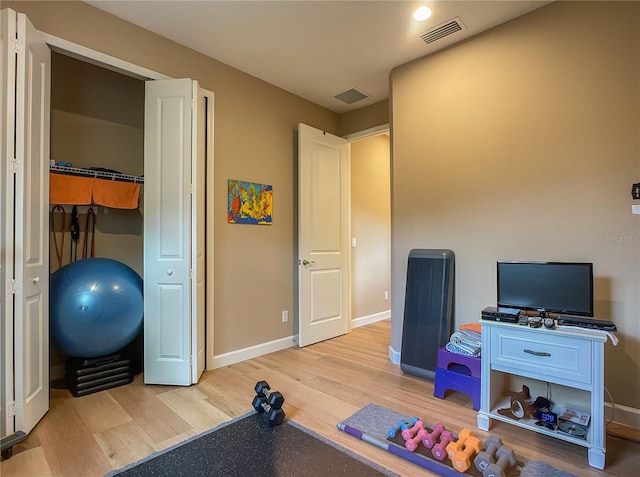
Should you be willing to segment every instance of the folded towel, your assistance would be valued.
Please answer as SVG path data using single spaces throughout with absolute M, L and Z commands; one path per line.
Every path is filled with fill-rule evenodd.
M 454 344 L 457 347 L 466 351 L 471 356 L 481 356 L 481 334 L 477 332 L 468 330 L 460 330 L 452 334 L 450 338 L 450 343 Z
M 107 207 L 123 209 L 137 209 L 138 203 L 140 188 L 140 184 L 136 183 L 111 180 L 99 179 L 95 178 L 92 183 L 93 185 L 93 203 Z
M 445 347 L 449 352 L 466 356 L 474 357 L 478 357 L 481 355 L 474 355 L 466 350 L 450 342 L 449 342 L 447 343 L 446 343 Z
M 91 204 L 92 189 L 91 180 L 85 177 L 53 173 L 50 173 L 50 192 L 49 203 L 54 204 L 85 205 Z

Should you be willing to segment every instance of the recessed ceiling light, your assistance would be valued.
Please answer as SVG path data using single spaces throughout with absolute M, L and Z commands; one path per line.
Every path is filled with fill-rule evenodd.
M 417 21 L 423 21 L 427 19 L 431 16 L 432 12 L 430 8 L 424 5 L 419 7 L 414 11 L 413 15 L 413 19 Z

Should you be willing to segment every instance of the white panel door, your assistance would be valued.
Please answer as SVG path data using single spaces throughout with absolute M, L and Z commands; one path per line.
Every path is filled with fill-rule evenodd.
M 18 407 L 16 414 L 16 428 L 28 434 L 49 408 L 49 237 L 48 211 L 49 193 L 49 145 L 51 64 L 50 51 L 43 39 L 24 14 L 17 14 L 18 33 L 16 75 L 16 126 L 15 223 L 15 347 L 16 403 Z
M 15 432 L 13 415 L 9 413 L 8 403 L 14 401 L 13 350 L 13 299 L 11 283 L 14 277 L 13 257 L 14 203 L 14 176 L 11 172 L 14 156 L 14 144 L 15 84 L 16 58 L 15 43 L 17 25 L 15 12 L 4 8 L 0 13 L 0 166 L 0 337 L 1 341 L 0 370 L 1 381 L 0 386 L 0 436 L 5 436 Z
M 192 159 L 193 190 L 192 199 L 192 255 L 191 259 L 194 266 L 192 274 L 192 330 L 194 330 L 194 339 L 192 339 L 192 355 L 195 361 L 192 367 L 192 383 L 197 383 L 205 367 L 205 322 L 206 318 L 205 297 L 205 278 L 206 274 L 205 253 L 206 248 L 205 239 L 206 220 L 205 215 L 206 203 L 205 199 L 207 167 L 213 167 L 212 156 L 213 93 L 207 92 L 198 87 L 198 83 L 194 81 L 193 93 L 196 106 L 193 110 L 194 117 L 193 121 L 194 127 L 192 136 L 194 141 Z
M 191 227 L 192 113 L 192 80 L 188 79 L 150 81 L 146 83 L 144 160 L 145 180 L 144 194 L 145 208 L 144 233 L 144 378 L 146 384 L 161 384 L 190 385 L 191 381 Z
M 350 227 L 349 206 L 350 184 L 350 147 L 346 140 L 303 124 L 298 124 L 299 165 L 299 335 L 299 346 L 305 346 L 349 332 L 350 314 Z

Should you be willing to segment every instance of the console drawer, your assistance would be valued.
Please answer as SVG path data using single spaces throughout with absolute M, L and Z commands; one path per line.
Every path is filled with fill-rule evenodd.
M 515 373 L 553 382 L 568 380 L 587 384 L 591 384 L 592 364 L 591 342 L 587 340 L 572 338 L 565 336 L 554 336 L 553 330 L 533 332 L 528 328 L 515 327 L 514 328 L 504 327 L 491 327 L 491 367 L 509 368 Z

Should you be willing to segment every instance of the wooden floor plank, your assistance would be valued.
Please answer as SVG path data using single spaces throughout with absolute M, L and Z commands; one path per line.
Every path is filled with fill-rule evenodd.
M 53 475 L 51 471 L 43 448 L 40 446 L 23 451 L 15 455 L 11 458 L 2 462 L 0 475 L 4 477 L 12 476 L 21 477 L 50 477 Z
M 108 429 L 98 433 L 94 436 L 96 441 L 108 459 L 113 468 L 120 468 L 128 464 L 139 460 L 149 455 L 154 452 L 154 444 L 140 427 L 140 426 L 131 420 L 131 421 Z
M 218 409 L 206 401 L 207 395 L 203 393 L 198 389 L 185 388 L 176 389 L 162 394 L 157 397 L 177 415 L 190 425 L 191 429 L 197 433 L 203 432 L 231 419 L 231 417 Z
M 50 410 L 32 432 L 37 432 L 49 467 L 53 476 L 90 475 L 97 471 L 109 470 L 111 466 L 107 458 L 94 439 L 85 422 L 73 403 L 73 398 L 69 395 L 50 400 Z M 6 477 L 3 470 L 2 475 Z
M 119 404 L 130 414 L 132 418 L 149 436 L 153 442 L 159 442 L 168 439 L 177 434 L 189 431 L 191 426 L 171 410 L 157 397 L 162 394 L 153 390 L 154 386 L 122 386 L 108 391 Z M 170 389 L 163 392 L 171 392 Z
M 477 412 L 472 409 L 470 398 L 462 393 L 448 393 L 445 400 L 433 397 L 433 383 L 404 373 L 388 359 L 390 321 L 385 320 L 352 330 L 349 334 L 304 348 L 295 347 L 204 373 L 197 385 L 186 387 L 145 385 L 141 374 L 131 384 L 76 399 L 65 390 L 52 389 L 49 412 L 30 434 L 27 440 L 13 447 L 14 456 L 0 464 L 1 477 L 96 477 L 183 441 L 221 422 L 251 412 L 255 381 L 266 380 L 286 397 L 284 408 L 288 418 L 337 443 L 403 476 L 425 477 L 433 474 L 382 450 L 339 431 L 335 425 L 369 403 L 380 404 L 409 416 L 416 415 L 429 422 L 441 422 L 453 430 L 468 428 L 482 438 L 494 433 L 524 458 L 540 460 L 583 477 L 635 476 L 640 466 L 640 443 L 607 435 L 606 469 L 602 472 L 588 466 L 587 449 L 494 420 L 490 432 L 479 431 L 476 425 Z M 616 425 L 608 428 L 615 433 Z
M 92 434 L 101 432 L 109 429 L 132 421 L 132 418 L 108 392 L 102 392 L 80 397 L 71 401 L 77 412 L 84 421 L 88 429 Z

